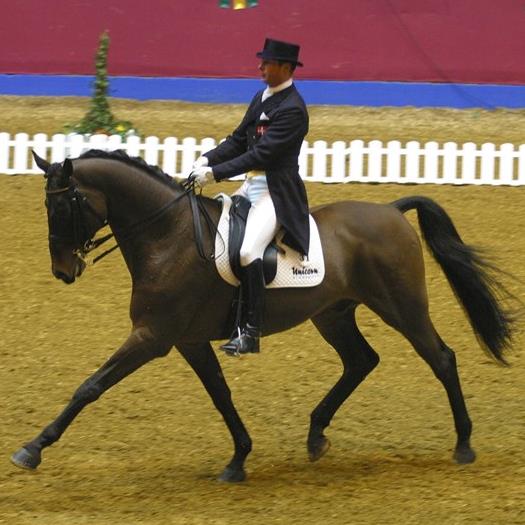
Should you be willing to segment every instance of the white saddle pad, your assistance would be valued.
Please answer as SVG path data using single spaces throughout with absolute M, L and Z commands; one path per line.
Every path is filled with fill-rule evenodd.
M 307 287 L 315 286 L 321 283 L 325 274 L 325 267 L 321 243 L 317 225 L 310 214 L 310 234 L 309 257 L 308 261 L 303 261 L 301 256 L 298 252 L 283 244 L 281 240 L 284 234 L 283 229 L 277 233 L 276 242 L 280 249 L 277 256 L 277 272 L 273 281 L 265 287 L 270 288 Z M 222 193 L 214 197 L 222 202 L 222 212 L 215 241 L 216 266 L 219 274 L 225 281 L 234 286 L 239 286 L 239 281 L 232 272 L 229 260 L 228 244 L 229 234 L 229 213 L 232 202 L 229 196 Z

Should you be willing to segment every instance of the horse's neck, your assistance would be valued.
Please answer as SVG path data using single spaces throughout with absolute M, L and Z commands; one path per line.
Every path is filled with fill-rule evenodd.
M 163 181 L 154 180 L 156 176 L 141 172 L 138 168 L 115 161 L 109 161 L 105 163 L 97 163 L 83 164 L 79 174 L 83 183 L 104 195 L 108 211 L 108 220 L 118 243 L 134 282 L 145 280 L 149 282 L 154 275 L 163 275 L 161 267 L 172 265 L 176 258 L 178 267 L 182 272 L 186 267 L 190 270 L 199 259 L 196 248 L 193 221 L 189 198 L 183 196 L 183 188 L 167 186 Z M 202 204 L 207 210 L 213 222 L 217 223 L 220 212 L 218 204 L 210 199 L 203 199 Z M 201 220 L 205 234 L 205 247 L 207 252 L 212 241 L 203 220 Z M 165 206 L 167 210 L 155 219 L 155 214 Z
M 169 186 L 154 175 L 143 172 L 140 168 L 116 160 L 86 159 L 79 167 L 83 183 L 102 193 L 105 199 L 108 212 L 108 218 L 110 225 L 115 232 L 123 232 L 135 224 L 145 220 L 167 203 L 176 198 L 181 191 Z

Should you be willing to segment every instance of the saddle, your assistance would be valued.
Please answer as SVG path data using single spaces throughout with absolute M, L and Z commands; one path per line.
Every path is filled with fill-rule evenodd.
M 310 215 L 310 241 L 309 258 L 305 262 L 301 254 L 282 243 L 283 229 L 279 230 L 270 244 L 266 247 L 263 258 L 263 270 L 266 288 L 305 287 L 316 286 L 322 282 L 325 271 L 323 254 L 317 226 L 314 220 Z M 218 272 L 225 281 L 234 286 L 238 286 L 240 282 L 240 250 L 244 237 L 247 217 L 251 206 L 250 202 L 244 197 L 236 195 L 230 198 L 227 194 L 220 194 L 215 198 L 222 202 L 222 213 L 218 224 L 215 242 L 215 261 Z
M 240 280 L 241 271 L 240 256 L 240 250 L 244 239 L 246 227 L 247 218 L 251 204 L 249 200 L 240 195 L 235 195 L 231 197 L 231 205 L 229 213 L 229 231 L 228 256 L 231 269 L 236 278 Z M 266 248 L 263 257 L 263 271 L 265 283 L 268 284 L 272 282 L 275 277 L 277 270 L 277 260 L 278 248 L 273 240 Z

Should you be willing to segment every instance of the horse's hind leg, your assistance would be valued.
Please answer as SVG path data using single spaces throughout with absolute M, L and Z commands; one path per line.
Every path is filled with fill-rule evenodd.
M 385 322 L 397 330 L 408 339 L 418 354 L 422 357 L 445 388 L 453 415 L 457 436 L 457 442 L 454 455 L 454 459 L 459 463 L 469 463 L 475 461 L 475 454 L 470 445 L 470 439 L 472 428 L 472 424 L 468 414 L 459 379 L 454 352 L 441 340 L 434 327 L 428 313 L 428 304 L 424 290 L 424 285 L 417 279 L 413 278 L 410 282 L 407 282 L 402 294 L 395 294 L 385 295 L 382 301 L 367 305 L 382 317 Z
M 59 416 L 34 439 L 15 452 L 11 458 L 12 462 L 19 467 L 30 469 L 34 469 L 40 464 L 42 450 L 59 440 L 62 434 L 86 405 L 95 401 L 108 389 L 152 359 L 166 355 L 170 351 L 171 345 L 158 341 L 148 329 L 144 327 L 133 331 L 130 336 L 121 348 L 96 372 L 81 385 L 74 394 L 70 402 Z
M 317 461 L 329 448 L 329 442 L 322 432 L 328 426 L 335 413 L 342 404 L 365 378 L 379 363 L 379 356 L 370 346 L 362 335 L 357 326 L 355 316 L 356 305 L 352 303 L 344 303 L 323 312 L 312 319 L 314 324 L 324 338 L 338 353 L 342 361 L 344 369 L 341 377 L 312 413 L 310 427 L 307 442 L 308 453 L 311 461 Z
M 445 388 L 453 415 L 457 437 L 454 459 L 461 464 L 475 462 L 475 453 L 470 444 L 470 440 L 472 429 L 472 424 L 467 410 L 458 375 L 455 354 L 442 340 L 437 333 L 426 311 L 421 315 L 411 315 L 410 320 L 400 327 L 395 327 L 409 340 L 416 351 L 431 368 L 433 372 Z

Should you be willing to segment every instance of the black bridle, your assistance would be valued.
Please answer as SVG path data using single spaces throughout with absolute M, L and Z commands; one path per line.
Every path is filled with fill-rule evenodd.
M 46 195 L 51 196 L 65 193 L 70 205 L 71 215 L 72 236 L 50 232 L 49 237 L 50 242 L 57 241 L 71 243 L 74 247 L 73 252 L 83 259 L 90 252 L 111 238 L 114 234 L 109 234 L 95 240 L 93 237 L 98 230 L 107 225 L 107 220 L 100 217 L 96 211 L 91 205 L 86 197 L 79 190 L 72 181 L 67 187 L 50 190 L 46 189 Z M 98 223 L 98 227 L 94 228 L 90 227 L 87 217 L 88 213 L 95 217 Z
M 72 237 L 49 232 L 49 241 L 59 241 L 71 243 L 74 247 L 73 252 L 85 262 L 85 256 L 116 235 L 110 233 L 97 239 L 93 239 L 96 232 L 108 224 L 107 219 L 101 218 L 89 202 L 86 196 L 82 194 L 71 179 L 67 187 L 56 189 L 46 190 L 46 195 L 56 195 L 66 193 L 71 207 Z M 185 196 L 189 197 L 193 220 L 198 253 L 203 259 L 210 260 L 214 258 L 213 249 L 209 256 L 205 253 L 200 215 L 204 216 L 209 232 L 216 232 L 216 228 L 211 218 L 199 199 L 196 198 L 194 177 L 190 176 L 187 180 L 182 183 L 183 192 L 147 217 L 129 226 L 119 234 L 120 243 L 133 237 L 137 232 L 155 222 L 168 211 L 180 200 Z M 89 263 L 94 264 L 104 257 L 118 248 L 118 243 L 92 259 Z M 97 219 L 99 226 L 93 230 L 89 225 L 87 218 L 88 213 L 92 215 Z

